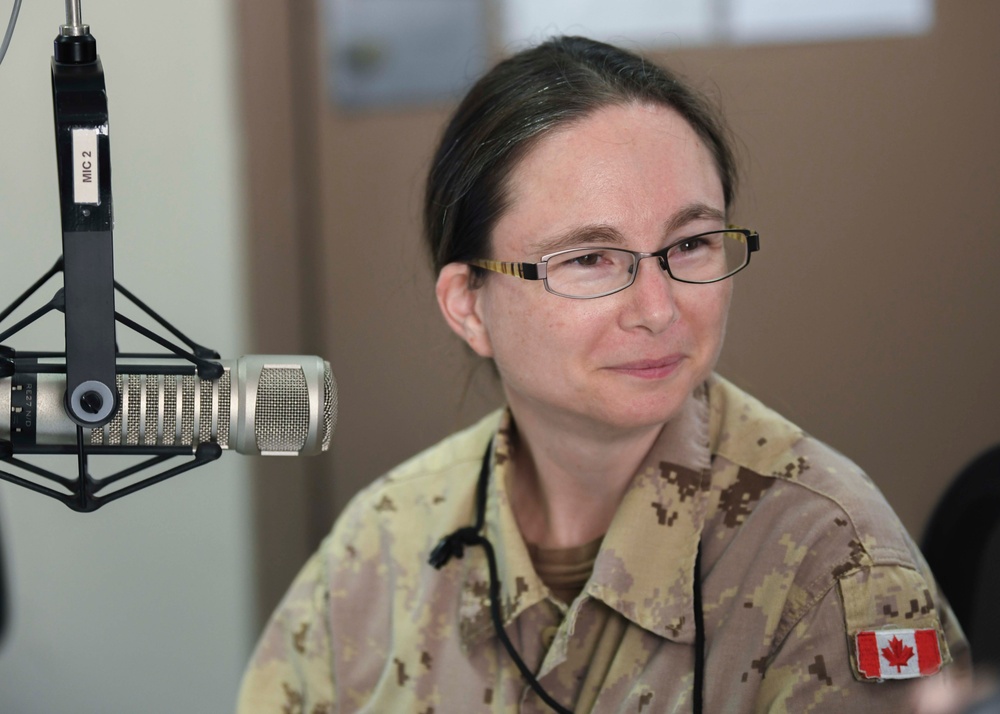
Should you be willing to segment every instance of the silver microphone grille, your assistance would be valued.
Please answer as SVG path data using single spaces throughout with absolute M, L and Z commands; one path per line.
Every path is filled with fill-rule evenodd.
M 300 366 L 265 365 L 261 372 L 256 397 L 255 422 L 254 426 L 257 448 L 262 452 L 299 452 L 304 446 L 308 437 L 310 416 L 309 393 L 305 375 Z
M 336 415 L 337 398 L 335 381 L 328 363 L 316 356 L 250 355 L 237 360 L 234 371 L 234 384 L 240 384 L 240 394 L 246 398 L 241 404 L 232 441 L 237 452 L 270 455 L 314 454 L 328 449 Z
M 330 444 L 332 435 L 335 429 L 336 425 L 338 409 L 338 395 L 337 388 L 331 368 L 328 362 L 324 362 L 324 402 L 322 443 L 321 445 L 322 451 L 328 451 Z

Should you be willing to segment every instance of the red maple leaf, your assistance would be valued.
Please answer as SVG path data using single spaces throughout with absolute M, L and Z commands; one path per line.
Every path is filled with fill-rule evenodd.
M 897 673 L 901 672 L 901 668 L 907 665 L 908 661 L 913 657 L 914 653 L 912 648 L 903 644 L 902 640 L 894 636 L 889 642 L 889 646 L 882 649 L 881 653 L 891 666 L 897 667 Z

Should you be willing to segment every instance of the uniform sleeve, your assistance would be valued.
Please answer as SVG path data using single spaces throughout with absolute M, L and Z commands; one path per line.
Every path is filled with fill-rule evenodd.
M 905 639 L 904 631 L 933 630 L 938 641 L 941 661 L 940 672 L 929 676 L 948 678 L 967 675 L 969 664 L 967 645 L 946 603 L 934 603 L 922 574 L 906 566 L 891 565 L 862 568 L 841 577 L 794 626 L 767 665 L 754 712 L 780 713 L 861 711 L 883 714 L 913 712 L 924 675 L 906 679 L 868 678 L 858 668 L 857 633 L 900 631 L 900 643 Z M 917 662 L 917 654 L 900 645 L 897 661 Z M 952 651 L 959 665 L 953 664 Z
M 237 714 L 282 714 L 289 712 L 315 714 L 332 714 L 335 700 L 327 602 L 329 598 L 322 555 L 316 554 L 306 563 L 268 623 L 245 672 L 238 697 Z

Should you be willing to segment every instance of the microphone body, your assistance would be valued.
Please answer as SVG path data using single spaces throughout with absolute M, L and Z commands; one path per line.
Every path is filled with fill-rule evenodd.
M 91 453 L 139 454 L 166 446 L 195 450 L 200 443 L 214 442 L 224 449 L 252 455 L 308 455 L 327 450 L 336 421 L 337 389 L 329 364 L 317 356 L 288 355 L 248 355 L 235 360 L 219 360 L 224 370 L 220 379 L 201 379 L 193 368 L 153 364 L 148 360 L 118 360 L 116 379 L 119 408 L 108 424 L 95 428 L 83 427 L 84 445 Z M 13 453 L 64 453 L 77 445 L 77 425 L 67 413 L 65 398 L 67 378 L 65 373 L 43 371 L 42 365 L 24 367 L 21 359 L 21 364 L 12 376 L 0 379 L 0 440 L 10 441 Z

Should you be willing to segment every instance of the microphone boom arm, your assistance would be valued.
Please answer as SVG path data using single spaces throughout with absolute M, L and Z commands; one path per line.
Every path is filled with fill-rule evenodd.
M 81 23 L 79 0 L 67 1 L 67 21 L 55 40 L 51 66 L 55 137 L 61 214 L 65 300 L 65 344 L 67 356 L 66 412 L 76 424 L 87 427 L 100 427 L 112 419 L 119 403 L 115 388 L 115 334 L 113 248 L 113 213 L 108 108 L 103 68 L 97 53 L 96 43 L 87 26 Z

